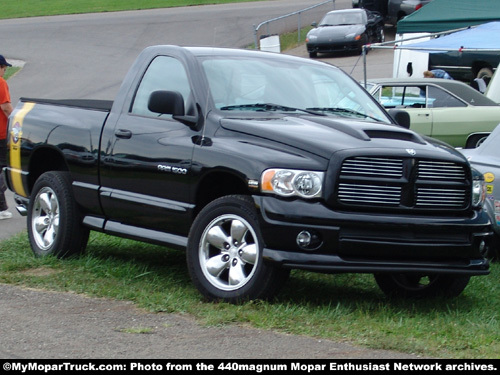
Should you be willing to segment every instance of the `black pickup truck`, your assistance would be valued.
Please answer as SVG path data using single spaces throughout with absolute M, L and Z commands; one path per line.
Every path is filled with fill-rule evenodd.
M 234 302 L 245 299 L 268 298 L 277 292 L 293 268 L 324 272 L 372 273 L 384 293 L 413 297 L 461 294 L 471 276 L 489 274 L 489 264 L 483 255 L 491 231 L 488 217 L 481 208 L 484 197 L 482 176 L 473 170 L 463 155 L 443 143 L 419 135 L 394 122 L 402 112 L 387 113 L 362 87 L 340 69 L 321 62 L 265 52 L 195 47 L 156 46 L 145 49 L 130 69 L 114 101 L 21 99 L 9 120 L 8 165 L 4 172 L 9 188 L 15 192 L 19 212 L 26 214 L 29 239 L 36 256 L 49 254 L 61 257 L 79 254 L 85 249 L 90 230 L 186 249 L 188 269 L 194 283 L 205 297 Z

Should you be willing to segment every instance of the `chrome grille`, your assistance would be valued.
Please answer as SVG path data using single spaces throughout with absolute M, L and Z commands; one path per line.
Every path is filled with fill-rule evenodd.
M 341 173 L 342 175 L 365 176 L 369 177 L 374 176 L 392 178 L 400 178 L 403 174 L 403 159 L 376 158 L 362 157 L 358 157 L 346 160 L 342 166 Z
M 336 198 L 338 202 L 344 205 L 364 207 L 382 207 L 406 209 L 434 210 L 438 209 L 449 210 L 460 210 L 468 207 L 470 199 L 470 179 L 466 166 L 452 162 L 425 160 L 414 158 L 365 157 L 348 158 L 343 162 L 340 172 Z
M 465 180 L 465 172 L 463 166 L 453 163 L 445 162 L 419 161 L 418 174 L 418 179 L 439 180 Z
M 392 186 L 363 185 L 357 184 L 347 184 L 341 183 L 339 186 L 339 199 L 344 202 L 356 203 L 357 202 L 377 204 L 391 205 L 398 206 L 401 198 L 401 188 Z
M 418 188 L 416 198 L 416 207 L 425 207 L 429 208 L 433 207 L 442 208 L 440 207 L 457 208 L 462 208 L 464 205 L 466 196 L 467 196 L 465 189 L 457 189 L 435 188 Z

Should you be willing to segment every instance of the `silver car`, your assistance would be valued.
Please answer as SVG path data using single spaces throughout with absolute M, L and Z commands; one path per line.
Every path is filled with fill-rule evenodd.
M 479 147 L 472 149 L 466 149 L 460 150 L 469 160 L 472 166 L 484 175 L 486 186 L 486 196 L 485 207 L 488 211 L 492 224 L 494 232 L 493 240 L 488 249 L 488 257 L 494 259 L 499 259 L 500 255 L 500 146 L 500 126 L 497 126 L 494 130 Z

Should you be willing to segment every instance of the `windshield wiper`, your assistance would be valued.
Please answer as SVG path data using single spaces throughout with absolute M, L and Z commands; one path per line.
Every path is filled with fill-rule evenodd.
M 369 118 L 378 121 L 382 121 L 379 119 L 371 116 L 351 109 L 334 107 L 312 107 L 310 108 L 306 108 L 306 110 L 317 111 L 335 113 L 339 113 L 358 116 L 358 117 Z
M 265 111 L 276 111 L 295 112 L 297 111 L 320 116 L 325 116 L 325 114 L 317 112 L 312 109 L 303 109 L 276 104 L 270 103 L 256 103 L 254 104 L 246 104 L 225 106 L 220 108 L 222 110 L 245 110 L 250 109 L 248 110 Z

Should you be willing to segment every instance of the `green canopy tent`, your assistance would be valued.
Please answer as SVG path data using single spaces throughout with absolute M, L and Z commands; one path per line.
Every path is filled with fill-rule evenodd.
M 500 0 L 433 0 L 422 8 L 399 21 L 397 25 L 397 34 L 416 33 L 435 33 L 449 30 L 453 30 L 494 21 L 500 21 Z

